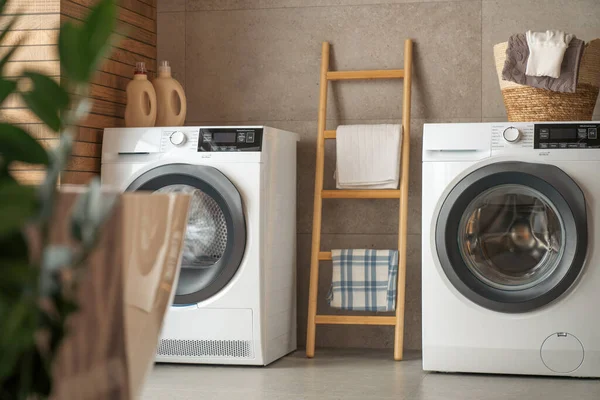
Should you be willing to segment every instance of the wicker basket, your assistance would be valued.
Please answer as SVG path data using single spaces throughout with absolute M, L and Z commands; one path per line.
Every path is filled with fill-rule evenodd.
M 600 88 L 600 38 L 587 43 L 581 60 L 577 87 L 575 93 L 564 93 L 535 88 L 518 84 L 511 81 L 502 80 L 502 71 L 506 57 L 507 42 L 501 43 L 494 46 L 494 53 L 499 82 L 507 113 L 508 121 L 515 122 L 538 121 L 587 121 L 591 120 Z

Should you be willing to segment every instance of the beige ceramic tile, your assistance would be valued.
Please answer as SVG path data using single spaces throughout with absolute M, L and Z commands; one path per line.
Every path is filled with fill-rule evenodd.
M 492 1 L 484 0 L 482 12 L 482 70 L 483 116 L 498 120 L 506 119 L 506 114 L 499 87 L 493 56 L 493 45 L 507 40 L 511 34 L 524 32 L 528 30 L 540 31 L 550 29 L 559 29 L 569 32 L 586 41 L 600 37 L 600 23 L 598 23 L 600 14 L 600 0 L 508 0 Z M 595 115 L 600 114 L 600 104 L 596 105 Z
M 319 7 L 334 6 L 371 5 L 402 3 L 425 2 L 454 1 L 455 0 L 187 0 L 188 10 L 198 11 L 213 10 L 227 10 L 250 9 L 275 8 Z M 480 0 L 471 0 L 475 2 Z
M 185 75 L 186 71 L 185 26 L 185 12 L 177 12 L 175 13 L 158 13 L 157 18 L 158 31 L 157 36 L 157 59 L 159 62 L 163 60 L 169 61 L 171 66 L 173 77 L 179 81 L 186 90 L 186 82 Z
M 420 235 L 409 235 L 406 285 L 405 348 L 410 349 L 421 349 L 421 239 Z M 317 327 L 316 347 L 353 347 L 376 348 L 393 348 L 394 327 L 384 326 L 328 326 L 324 325 Z M 311 234 L 298 234 L 298 256 L 297 260 L 298 272 L 298 340 L 299 346 L 304 346 L 306 335 L 306 326 L 311 244 Z M 375 248 L 382 249 L 397 248 L 397 235 L 337 235 L 323 234 L 322 239 L 322 249 L 341 248 Z M 331 262 L 322 262 L 320 266 L 319 283 L 318 312 L 322 314 L 342 314 L 347 313 L 327 307 L 326 297 L 331 281 Z
M 185 11 L 186 7 L 186 0 L 157 0 L 157 13 L 166 12 L 174 12 Z
M 481 109 L 480 22 L 481 3 L 464 0 L 460 2 L 413 3 L 371 6 L 286 8 L 220 12 L 187 12 L 186 42 L 187 46 L 187 82 L 189 120 L 202 121 L 314 120 L 317 114 L 321 41 L 327 40 L 332 43 L 332 67 L 339 69 L 388 68 L 402 67 L 403 59 L 403 39 L 409 37 L 415 40 L 413 93 L 413 116 L 432 118 L 467 117 L 479 118 Z M 401 118 L 401 83 L 392 81 L 346 82 L 331 89 L 329 118 L 350 119 L 370 119 Z

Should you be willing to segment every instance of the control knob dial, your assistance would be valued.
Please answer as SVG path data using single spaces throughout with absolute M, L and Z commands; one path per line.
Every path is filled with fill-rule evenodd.
M 187 138 L 185 134 L 183 132 L 179 131 L 174 131 L 170 136 L 170 141 L 173 145 L 177 146 L 181 146 L 182 145 L 186 142 Z
M 504 139 L 509 142 L 512 143 L 518 142 L 521 138 L 522 134 L 521 134 L 520 130 L 514 127 L 509 127 L 504 130 L 503 135 Z

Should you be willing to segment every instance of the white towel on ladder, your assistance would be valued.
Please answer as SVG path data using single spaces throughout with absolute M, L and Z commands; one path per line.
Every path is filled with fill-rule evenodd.
M 337 128 L 336 133 L 336 188 L 341 189 L 397 189 L 399 180 L 400 168 L 400 145 L 402 138 L 402 126 L 395 124 L 382 124 L 380 125 L 342 125 Z

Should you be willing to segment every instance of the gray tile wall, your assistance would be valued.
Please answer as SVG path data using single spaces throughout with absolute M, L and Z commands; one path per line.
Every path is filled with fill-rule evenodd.
M 506 117 L 494 68 L 492 45 L 507 39 L 510 34 L 527 30 L 564 29 L 586 40 L 600 37 L 600 0 L 467 0 L 463 1 L 409 0 L 158 0 L 158 59 L 170 59 L 176 77 L 184 84 L 188 98 L 188 124 L 239 124 L 262 123 L 301 134 L 298 152 L 298 309 L 299 346 L 305 342 L 311 231 L 321 41 L 332 42 L 332 69 L 397 68 L 403 65 L 403 39 L 414 39 L 414 66 L 409 235 L 405 346 L 410 349 L 419 349 L 421 345 L 420 291 L 421 220 L 421 135 L 424 122 L 468 122 L 502 120 Z M 390 200 L 327 200 L 324 205 L 323 248 L 395 248 L 397 239 L 397 202 Z M 402 84 L 392 81 L 335 83 L 330 92 L 328 129 L 342 123 L 381 123 L 401 120 Z M 317 345 L 324 347 L 358 347 L 387 348 L 393 346 L 393 328 L 387 327 L 318 326 Z M 331 275 L 329 264 L 321 263 L 319 312 L 332 313 L 324 301 Z M 326 186 L 333 188 L 332 168 L 335 150 L 333 142 L 327 146 Z M 600 120 L 600 106 L 595 113 Z

